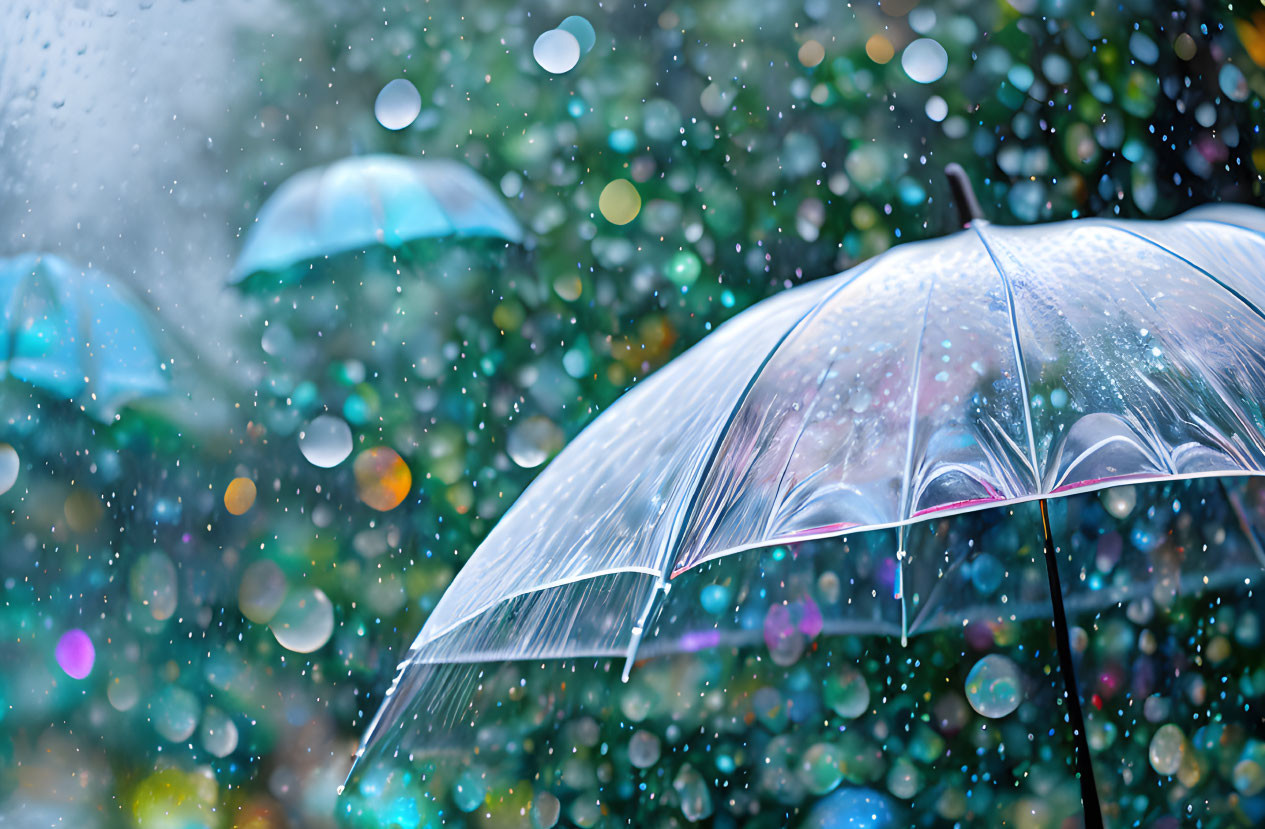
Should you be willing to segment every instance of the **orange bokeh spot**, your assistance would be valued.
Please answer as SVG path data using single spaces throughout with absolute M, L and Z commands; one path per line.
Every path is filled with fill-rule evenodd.
M 353 469 L 360 499 L 373 509 L 384 512 L 395 508 L 407 497 L 412 481 L 411 472 L 401 457 L 390 447 L 378 447 L 362 451 L 356 458 Z
M 242 515 L 251 509 L 255 501 L 257 492 L 255 484 L 251 479 L 244 477 L 239 477 L 232 480 L 226 489 L 224 496 L 224 503 L 227 510 L 234 515 Z

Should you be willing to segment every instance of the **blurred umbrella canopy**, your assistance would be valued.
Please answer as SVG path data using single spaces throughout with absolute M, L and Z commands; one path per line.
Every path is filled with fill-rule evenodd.
M 469 167 L 456 161 L 407 158 L 383 153 L 342 159 L 327 166 L 305 170 L 285 181 L 260 209 L 229 280 L 237 284 L 262 271 L 283 271 L 298 263 L 379 245 L 397 249 L 413 240 L 437 237 L 494 237 L 517 243 L 523 239 L 523 230 L 497 193 Z
M 163 393 L 169 386 L 143 313 L 127 296 L 125 290 L 110 276 L 91 268 L 79 269 L 54 254 L 28 254 L 0 260 L 0 296 L 5 297 L 3 312 L 3 334 L 0 340 L 0 371 L 64 399 L 77 399 L 85 409 L 103 419 L 110 419 L 128 400 Z

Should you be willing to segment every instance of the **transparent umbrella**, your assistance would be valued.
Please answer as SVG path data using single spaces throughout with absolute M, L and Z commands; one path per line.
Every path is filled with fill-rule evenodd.
M 518 243 L 523 237 L 522 228 L 493 188 L 468 166 L 451 160 L 416 159 L 384 154 L 349 157 L 325 166 L 304 170 L 283 183 L 262 206 L 229 280 L 236 284 L 257 273 L 282 271 L 306 261 L 380 245 L 395 248 L 419 239 L 439 237 L 490 237 Z
M 624 657 L 627 675 L 638 657 L 697 649 L 745 632 L 716 626 L 702 637 L 675 624 L 674 584 L 686 574 L 748 549 L 888 529 L 895 539 L 889 548 L 836 563 L 855 589 L 832 615 L 836 632 L 892 631 L 905 635 L 963 621 L 962 611 L 936 609 L 945 592 L 906 588 L 919 580 L 937 581 L 944 564 L 907 555 L 912 527 L 930 518 L 1028 502 L 1039 506 L 1069 714 L 1076 732 L 1087 823 L 1101 826 L 1077 697 L 1046 499 L 1129 483 L 1200 477 L 1254 475 L 1265 471 L 1265 421 L 1258 405 L 1265 390 L 1265 289 L 1257 265 L 1265 255 L 1265 213 L 1249 208 L 1213 206 L 1162 223 L 1087 219 L 1035 227 L 997 227 L 968 213 L 965 230 L 944 238 L 900 246 L 850 271 L 784 292 L 745 312 L 623 396 L 565 449 L 518 500 L 457 576 L 410 649 L 357 755 L 412 751 L 454 710 L 451 665 L 511 659 Z M 1052 611 L 1030 602 L 1011 611 L 1022 615 Z
M 3 330 L 0 334 L 0 371 L 64 399 L 74 399 L 95 416 L 108 420 L 126 401 L 163 392 L 169 385 L 143 314 L 111 276 L 94 269 L 76 267 L 56 255 L 31 253 L 0 260 L 0 297 L 4 297 Z

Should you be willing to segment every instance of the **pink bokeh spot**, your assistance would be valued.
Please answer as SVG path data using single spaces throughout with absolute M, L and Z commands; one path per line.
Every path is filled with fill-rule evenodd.
M 56 647 L 55 656 L 59 665 L 66 674 L 75 679 L 84 679 L 91 673 L 95 660 L 95 649 L 89 636 L 81 629 L 71 629 L 62 635 Z

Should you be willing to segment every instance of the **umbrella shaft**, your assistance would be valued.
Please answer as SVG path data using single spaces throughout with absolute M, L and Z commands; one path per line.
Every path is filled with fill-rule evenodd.
M 1075 676 L 1069 633 L 1048 513 L 1047 501 L 1043 498 L 1039 502 L 1044 539 L 1044 555 L 1047 568 L 1058 653 L 1070 723 L 1074 733 L 1077 769 L 1080 781 L 1086 829 L 1103 829 L 1104 825 L 1090 756 L 1086 729 Z

